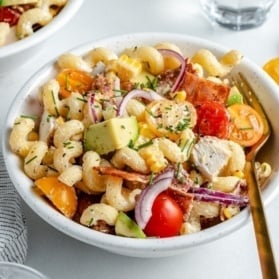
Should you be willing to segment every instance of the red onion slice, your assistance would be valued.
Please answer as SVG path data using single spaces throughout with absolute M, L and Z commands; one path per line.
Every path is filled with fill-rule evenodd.
M 95 99 L 95 95 L 94 93 L 90 93 L 88 96 L 88 111 L 90 118 L 92 122 L 92 123 L 96 123 L 97 121 L 97 116 L 94 106 Z
M 181 64 L 180 72 L 179 73 L 176 80 L 173 85 L 171 89 L 171 92 L 175 92 L 178 88 L 183 78 L 186 68 L 186 64 L 185 60 L 183 56 L 177 52 L 169 49 L 158 49 L 159 52 L 164 56 L 172 56 L 179 60 L 179 61 Z
M 154 91 L 150 90 L 148 91 L 137 89 L 135 89 L 126 94 L 120 103 L 118 108 L 117 113 L 118 116 L 122 116 L 129 100 L 133 99 L 134 98 L 143 98 L 151 101 L 156 100 L 160 100 L 165 98 L 163 97 Z
M 234 194 L 226 193 L 205 188 L 190 188 L 188 192 L 194 194 L 194 199 L 197 200 L 209 202 L 215 202 L 220 203 L 226 205 L 236 205 L 238 206 L 243 207 L 247 206 L 249 201 L 247 197 L 245 196 L 238 195 Z
M 138 200 L 136 204 L 135 211 L 135 218 L 138 225 L 143 229 L 145 228 L 152 215 L 152 208 L 154 201 L 159 194 L 164 191 L 167 190 L 170 185 L 171 185 L 174 174 L 174 170 L 168 170 L 155 178 L 152 184 L 148 186 L 142 191 Z

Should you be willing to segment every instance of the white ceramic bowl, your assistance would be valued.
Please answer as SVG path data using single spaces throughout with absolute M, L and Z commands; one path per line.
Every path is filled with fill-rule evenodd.
M 43 46 L 44 42 L 69 22 L 72 18 L 78 11 L 84 0 L 68 0 L 68 2 L 58 15 L 48 24 L 30 36 L 7 45 L 0 47 L 0 76 L 16 68 L 24 63 L 34 56 L 35 53 L 39 52 Z
M 215 241 L 235 231 L 251 221 L 248 207 L 238 215 L 231 219 L 220 224 L 194 234 L 174 237 L 157 239 L 153 238 L 147 239 L 135 239 L 109 235 L 89 229 L 68 219 L 50 206 L 45 201 L 34 194 L 31 189 L 32 185 L 32 181 L 26 177 L 21 168 L 21 163 L 18 157 L 9 150 L 8 143 L 8 137 L 15 118 L 21 114 L 27 114 L 29 110 L 28 103 L 31 98 L 38 99 L 37 88 L 55 74 L 55 69 L 52 61 L 36 73 L 25 85 L 16 97 L 9 111 L 6 121 L 3 140 L 3 153 L 9 174 L 17 190 L 26 203 L 41 217 L 47 222 L 64 233 L 91 245 L 99 247 L 112 252 L 124 255 L 139 257 L 157 257 L 168 256 L 180 253 L 192 247 Z M 158 42 L 167 41 L 175 43 L 183 50 L 184 54 L 191 56 L 197 50 L 201 48 L 206 48 L 218 55 L 225 53 L 228 49 L 207 41 L 197 38 L 174 34 L 156 33 L 147 33 L 143 34 L 138 34 L 124 35 L 88 43 L 72 51 L 78 54 L 83 54 L 94 47 L 101 46 L 108 47 L 116 52 L 121 50 L 126 47 L 130 47 L 143 44 L 153 45 Z M 250 80 L 270 118 L 273 131 L 279 131 L 279 122 L 276 117 L 279 105 L 279 90 L 275 83 L 258 67 L 247 59 L 245 57 L 242 62 L 237 66 L 235 70 L 240 71 Z M 266 206 L 275 197 L 279 191 L 278 185 L 279 181 L 278 169 L 279 165 L 279 133 L 273 133 L 271 139 L 266 147 L 263 157 L 272 165 L 273 171 L 272 175 L 266 188 L 263 192 L 263 199 Z

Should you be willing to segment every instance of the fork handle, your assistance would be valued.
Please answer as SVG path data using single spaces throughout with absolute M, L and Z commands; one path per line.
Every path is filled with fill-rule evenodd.
M 250 161 L 246 161 L 245 171 L 247 176 L 248 188 L 248 193 L 250 204 L 250 210 L 252 215 L 254 227 L 255 234 L 260 262 L 261 266 L 262 275 L 264 279 L 278 279 L 278 274 L 275 260 L 266 220 L 262 201 L 261 196 L 261 191 L 258 184 L 253 167 L 254 163 Z

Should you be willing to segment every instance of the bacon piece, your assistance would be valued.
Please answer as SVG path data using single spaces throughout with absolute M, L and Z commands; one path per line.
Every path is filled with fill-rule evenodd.
M 217 102 L 221 104 L 225 104 L 228 97 L 230 91 L 230 87 L 223 84 L 219 84 L 215 82 L 201 78 L 196 75 L 186 71 L 184 79 L 180 87 L 181 90 L 185 90 L 187 94 L 187 100 L 195 105 L 197 105 L 206 101 L 212 101 Z
M 108 100 L 113 97 L 114 97 L 114 84 L 112 84 L 112 82 L 102 74 L 100 74 L 96 76 L 93 81 L 92 88 L 94 90 L 99 91 L 103 94 L 104 98 L 108 98 Z
M 139 182 L 144 183 L 148 183 L 149 179 L 150 181 L 150 177 L 149 175 L 145 175 L 134 172 L 130 172 L 117 169 L 112 167 L 104 166 L 100 166 L 92 168 L 98 171 L 102 174 L 107 175 L 117 176 L 129 181 Z
M 183 211 L 183 215 L 184 221 L 187 221 L 188 219 L 193 206 L 194 196 L 193 194 L 188 193 L 184 190 L 175 186 L 170 186 L 168 190 L 167 190 L 169 195 L 174 199 L 182 210 Z
M 96 225 L 93 225 L 92 228 L 93 229 L 97 231 L 109 234 L 115 234 L 114 227 L 109 225 L 104 221 L 102 220 L 98 220 Z

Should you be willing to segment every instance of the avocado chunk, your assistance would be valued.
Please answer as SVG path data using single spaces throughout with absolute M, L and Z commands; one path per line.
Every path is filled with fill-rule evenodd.
M 116 235 L 129 237 L 138 238 L 146 238 L 146 236 L 140 227 L 127 215 L 123 212 L 120 212 L 117 217 L 115 225 L 115 231 Z
M 244 103 L 243 102 L 243 98 L 242 94 L 241 94 L 236 86 L 233 86 L 230 91 L 227 101 L 227 105 L 230 106 L 237 103 L 240 104 Z
M 118 117 L 112 118 L 102 122 L 95 124 L 89 126 L 85 133 L 84 140 L 85 150 L 92 150 L 102 155 L 127 146 L 132 143 L 137 139 L 139 130 L 137 121 L 135 116 L 129 117 Z

